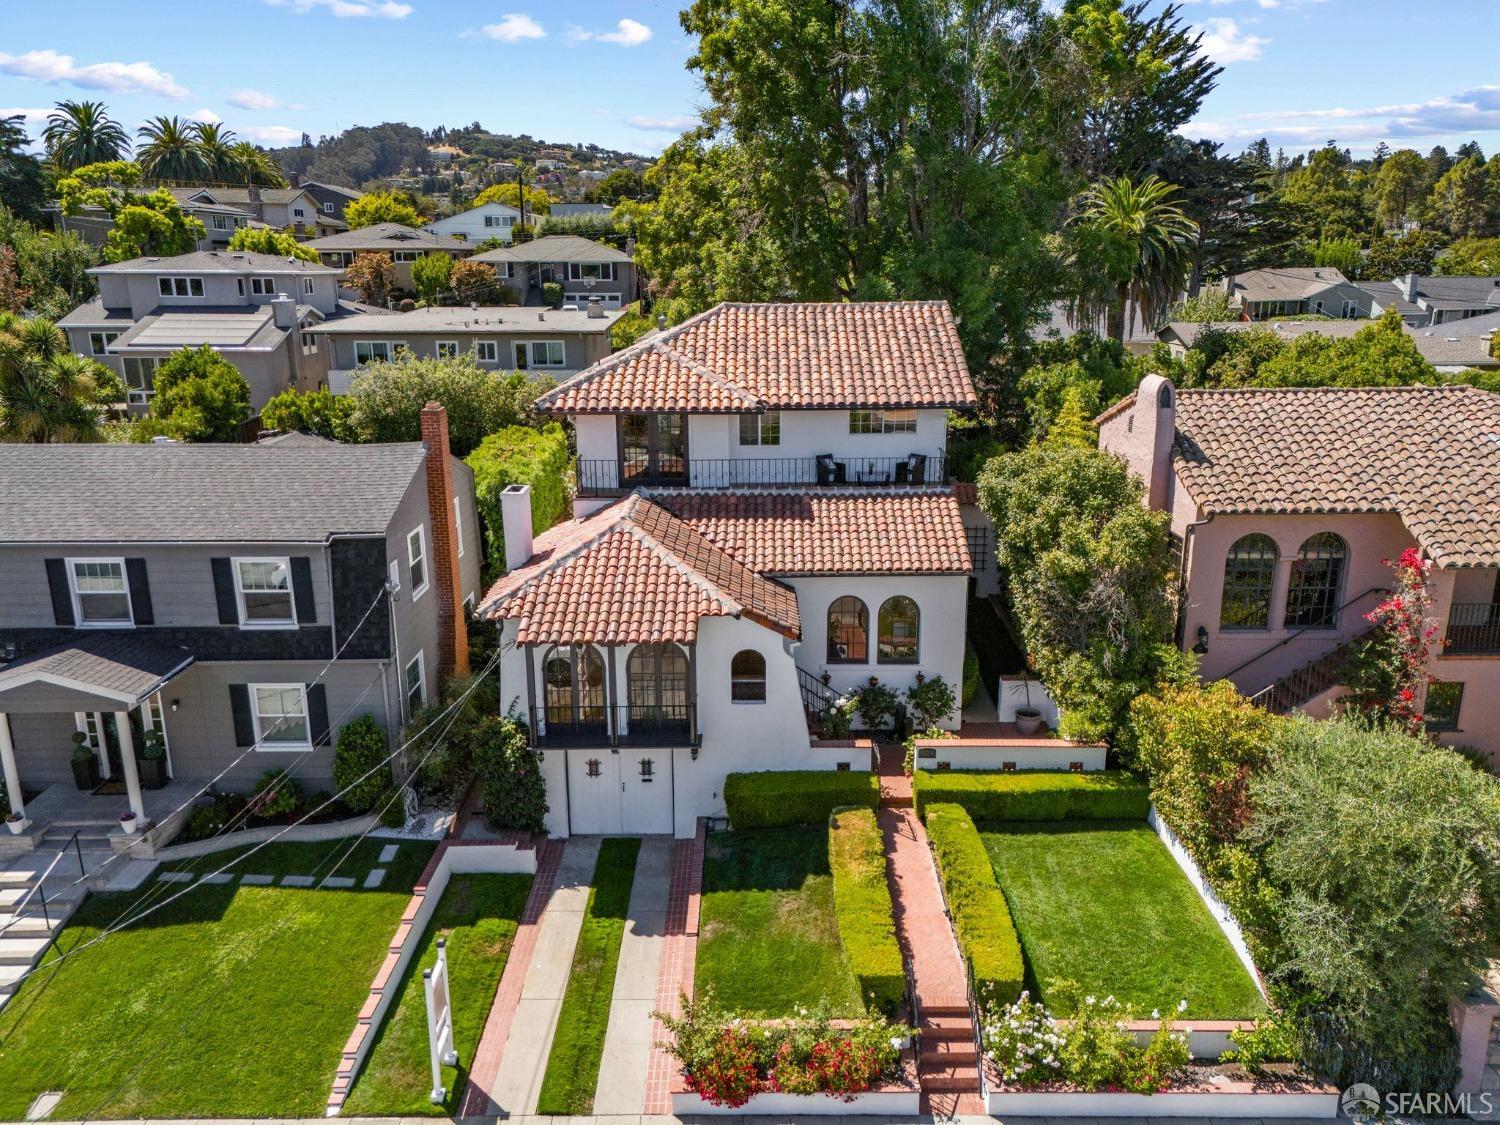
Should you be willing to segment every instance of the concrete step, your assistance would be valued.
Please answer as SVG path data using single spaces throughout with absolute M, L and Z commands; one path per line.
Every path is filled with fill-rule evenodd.
M 930 1063 L 935 1065 L 952 1064 L 978 1064 L 978 1051 L 972 1038 L 965 1040 L 956 1038 L 938 1039 L 923 1036 L 921 1040 L 921 1050 L 920 1061 L 925 1064 Z
M 932 1040 L 955 1039 L 972 1041 L 974 1033 L 973 1025 L 967 1013 L 962 1016 L 930 1016 L 925 1012 L 921 1030 L 922 1041 Z
M 33 874 L 30 870 L 12 870 L 8 871 L 0 871 L 0 887 L 8 887 L 23 886 L 29 884 Z
M 53 917 L 50 922 L 39 913 L 32 914 L 29 910 L 19 918 L 7 912 L 0 912 L 0 939 L 7 937 L 19 937 L 42 936 L 56 933 L 61 927 L 60 919 Z
M 51 937 L 47 935 L 17 935 L 10 930 L 0 933 L 0 966 L 13 965 L 29 966 L 40 956 L 51 943 Z
M 19 886 L 0 887 L 0 910 L 8 909 L 15 906 L 27 893 L 27 888 Z
M 0 989 L 14 990 L 17 984 L 29 970 L 30 965 L 0 965 Z

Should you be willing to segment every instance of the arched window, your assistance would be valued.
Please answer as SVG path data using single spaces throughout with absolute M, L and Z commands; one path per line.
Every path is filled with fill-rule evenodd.
M 731 699 L 735 702 L 764 702 L 766 698 L 766 663 L 763 654 L 755 650 L 742 650 L 733 656 L 731 664 Z
M 1284 624 L 1289 629 L 1337 629 L 1347 555 L 1347 544 L 1338 534 L 1323 531 L 1309 537 L 1302 545 L 1291 567 Z
M 1272 588 L 1278 555 L 1275 542 L 1267 535 L 1257 533 L 1242 537 L 1231 546 L 1226 557 L 1221 605 L 1220 629 L 1224 631 L 1268 629 Z
M 913 664 L 918 662 L 919 610 L 914 600 L 907 596 L 897 595 L 886 600 L 881 606 L 878 619 L 878 662 L 884 664 Z
M 836 599 L 830 606 L 828 613 L 827 644 L 827 663 L 867 663 L 869 659 L 868 646 L 868 611 L 863 601 L 856 596 L 843 596 Z
M 627 662 L 627 685 L 630 721 L 633 729 L 640 729 L 644 723 L 686 723 L 688 718 L 688 662 L 682 648 L 672 643 L 638 644 L 632 651 Z
M 543 663 L 544 711 L 548 726 L 584 727 L 594 725 L 602 727 L 605 716 L 605 675 L 603 661 L 598 650 L 591 646 L 558 646 L 549 650 Z

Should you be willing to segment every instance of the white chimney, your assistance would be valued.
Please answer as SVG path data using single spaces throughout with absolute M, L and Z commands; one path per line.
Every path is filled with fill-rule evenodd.
M 501 492 L 502 531 L 505 549 L 505 558 L 507 573 L 526 565 L 533 553 L 533 539 L 530 485 L 510 484 Z
M 285 330 L 290 330 L 295 328 L 297 319 L 295 302 L 288 294 L 279 294 L 269 303 L 272 311 L 274 325 L 278 328 Z
M 600 319 L 604 318 L 604 311 L 602 298 L 596 295 L 592 295 L 588 298 L 587 311 L 587 317 L 591 319 Z
M 1415 273 L 1409 273 L 1397 279 L 1397 285 L 1405 300 L 1409 302 L 1415 301 L 1416 297 L 1418 278 Z

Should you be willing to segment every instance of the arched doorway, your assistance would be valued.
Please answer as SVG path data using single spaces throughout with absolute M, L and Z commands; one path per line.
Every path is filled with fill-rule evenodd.
M 606 733 L 605 667 L 598 649 L 593 646 L 554 646 L 547 653 L 543 663 L 544 713 L 549 738 L 598 738 Z
M 632 651 L 627 662 L 628 733 L 634 735 L 677 736 L 687 737 L 690 728 L 689 713 L 690 696 L 688 659 L 683 650 L 673 643 L 639 644 Z

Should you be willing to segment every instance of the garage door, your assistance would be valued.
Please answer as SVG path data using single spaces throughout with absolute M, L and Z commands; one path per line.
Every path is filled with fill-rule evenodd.
M 672 833 L 672 753 L 665 749 L 625 750 L 615 753 L 602 750 L 568 750 L 568 791 L 571 832 L 576 835 L 663 835 Z
M 590 296 L 600 297 L 603 308 L 619 308 L 621 304 L 621 296 L 617 293 L 603 293 L 591 294 L 585 293 L 565 293 L 565 304 L 576 304 L 581 311 L 588 307 Z

